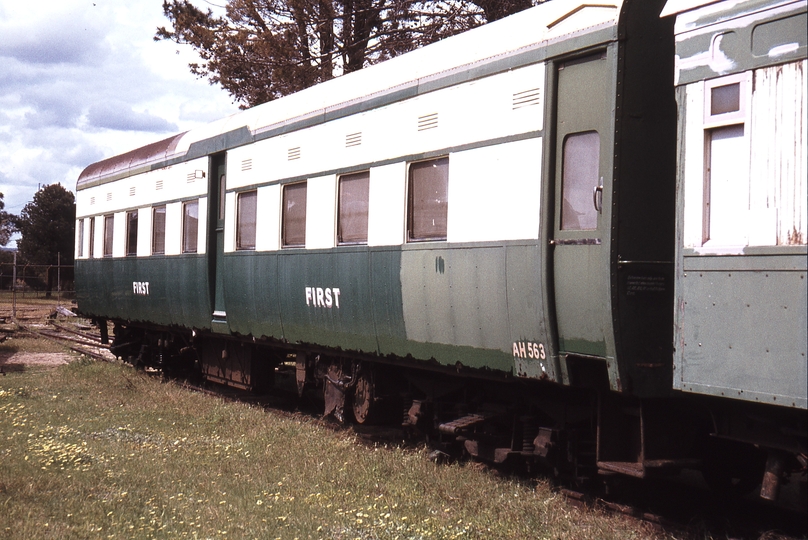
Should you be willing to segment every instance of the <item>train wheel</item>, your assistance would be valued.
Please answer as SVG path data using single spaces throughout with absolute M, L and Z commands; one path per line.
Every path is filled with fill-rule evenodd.
M 372 374 L 364 369 L 358 376 L 357 382 L 354 388 L 353 407 L 354 416 L 358 424 L 370 423 L 375 414 L 375 389 Z

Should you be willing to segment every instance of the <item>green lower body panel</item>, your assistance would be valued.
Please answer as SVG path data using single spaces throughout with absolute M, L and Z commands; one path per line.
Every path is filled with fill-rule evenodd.
M 189 256 L 93 259 L 76 261 L 76 281 L 78 309 L 87 316 L 112 318 L 188 328 L 209 329 L 211 320 L 211 313 L 206 256 L 200 255 Z
M 208 259 L 204 256 L 183 256 L 78 260 L 76 276 L 80 309 L 86 315 L 221 332 L 386 356 L 409 357 L 442 365 L 493 370 L 520 376 L 559 379 L 557 357 L 548 319 L 539 245 L 535 241 L 477 245 L 454 245 L 442 243 L 386 247 L 346 246 L 333 250 L 285 250 L 269 252 L 240 251 L 224 254 L 220 290 L 213 290 L 209 278 Z M 222 295 L 227 312 L 214 314 L 211 298 L 215 294 Z
M 436 244 L 412 249 L 396 247 L 345 247 L 338 250 L 293 250 L 274 252 L 238 252 L 225 255 L 225 293 L 230 329 L 237 334 L 281 339 L 294 343 L 310 343 L 339 349 L 436 361 L 443 365 L 485 368 L 511 373 L 514 369 L 513 343 L 518 339 L 547 342 L 539 285 L 537 251 L 535 246 L 458 247 Z M 509 308 L 510 291 L 514 291 L 513 306 Z

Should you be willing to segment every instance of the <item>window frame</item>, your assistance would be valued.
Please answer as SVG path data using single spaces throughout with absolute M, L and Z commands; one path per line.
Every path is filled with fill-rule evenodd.
M 165 204 L 152 207 L 152 227 L 151 250 L 151 255 L 165 255 L 166 235 L 166 216 L 167 208 Z M 158 213 L 162 214 L 162 230 L 159 232 L 157 225 L 158 221 L 156 217 Z M 156 249 L 158 235 L 161 231 L 161 237 L 162 249 Z
M 181 252 L 184 254 L 193 254 L 198 253 L 199 219 L 199 199 L 182 202 Z M 190 223 L 189 214 L 187 209 L 193 206 L 196 208 L 196 216 L 192 218 L 195 222 L 195 227 L 193 227 L 193 233 L 189 234 Z
M 336 230 L 337 236 L 336 241 L 337 245 L 364 245 L 368 244 L 369 210 L 370 170 L 341 175 L 339 175 L 337 185 L 337 226 Z M 345 225 L 357 219 L 356 215 L 351 215 L 347 212 L 343 212 L 343 202 L 356 202 L 345 200 L 343 186 L 353 182 L 365 182 L 364 191 L 364 215 L 358 215 L 359 229 L 363 229 L 363 236 L 361 230 L 359 234 L 351 232 L 349 234 L 350 238 L 346 240 L 345 227 L 343 223 L 343 216 L 346 216 Z
M 138 226 L 139 214 L 138 210 L 126 211 L 126 237 L 125 256 L 137 256 L 138 246 Z M 134 240 L 132 237 L 134 232 Z M 133 226 L 133 221 L 134 223 L 134 229 Z
M 748 152 L 750 141 L 749 113 L 751 106 L 752 70 L 703 81 L 703 146 L 702 213 L 701 236 L 701 246 L 712 242 L 723 246 L 723 239 L 714 237 L 715 228 L 712 223 L 716 215 L 713 211 L 713 143 L 717 135 L 723 135 L 733 128 L 741 128 L 743 132 L 740 138 L 742 142 L 742 147 Z M 737 110 L 713 114 L 712 109 L 713 89 L 737 84 L 739 93 Z
M 745 124 L 747 120 L 749 105 L 752 72 L 747 71 L 704 81 L 704 105 L 703 126 L 705 130 L 736 124 Z M 735 111 L 730 111 L 723 113 L 712 114 L 712 105 L 713 89 L 732 85 L 737 83 L 739 87 L 739 108 Z
M 236 199 L 236 242 L 235 249 L 238 251 L 253 251 L 256 249 L 257 227 L 257 198 L 257 190 L 251 190 L 238 193 Z M 245 233 L 250 234 L 250 230 L 244 230 L 243 225 L 244 225 L 242 209 L 247 207 L 242 205 L 242 201 L 246 201 L 248 197 L 254 199 L 252 208 L 251 233 L 251 237 L 244 237 Z M 246 222 L 247 226 L 251 223 Z
M 85 227 L 84 225 L 85 221 L 84 217 L 78 220 L 77 241 L 77 258 L 83 258 L 84 252 L 84 231 Z
M 108 258 L 112 257 L 114 252 L 114 214 L 106 214 L 104 217 L 104 228 L 103 257 Z
M 303 181 L 282 185 L 281 204 L 282 204 L 281 213 L 281 245 L 282 249 L 286 249 L 305 248 L 306 236 L 307 202 L 308 202 L 307 191 L 307 181 Z M 302 241 L 289 241 L 287 235 L 289 228 L 287 205 L 287 194 L 294 190 L 299 190 L 302 186 L 303 203 L 302 219 L 299 220 L 302 222 Z
M 89 218 L 90 228 L 89 226 L 89 230 L 88 259 L 95 258 L 95 253 L 94 246 L 95 238 L 96 220 L 95 216 Z
M 448 223 L 450 163 L 448 154 L 438 157 L 409 163 L 407 170 L 407 191 L 406 202 L 407 206 L 406 219 L 406 243 L 435 242 L 447 241 L 448 237 Z M 443 219 L 444 223 L 444 227 L 437 234 L 417 235 L 415 230 L 416 222 L 416 207 L 415 202 L 414 172 L 423 168 L 427 168 L 429 164 L 436 165 L 445 165 L 445 204 L 443 203 L 436 205 L 439 209 L 439 217 Z

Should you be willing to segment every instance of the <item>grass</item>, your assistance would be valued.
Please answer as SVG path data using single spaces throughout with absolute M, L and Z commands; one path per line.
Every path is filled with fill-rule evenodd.
M 10 355 L 18 352 L 35 353 L 64 353 L 66 350 L 64 346 L 54 341 L 42 339 L 36 336 L 23 331 L 15 331 L 7 336 L 6 340 L 0 343 L 0 356 L 6 354 Z M 2 329 L 4 325 L 0 325 L 0 332 Z M 0 333 L 1 337 L 5 333 Z
M 80 360 L 47 372 L 7 374 L 0 383 L 0 538 L 226 538 L 335 539 L 530 538 L 587 539 L 668 538 L 628 518 L 572 507 L 545 482 L 499 478 L 489 470 L 468 464 L 437 465 L 428 460 L 426 451 L 360 444 L 351 432 L 329 430 L 317 420 L 219 399 L 150 377 L 124 366 Z

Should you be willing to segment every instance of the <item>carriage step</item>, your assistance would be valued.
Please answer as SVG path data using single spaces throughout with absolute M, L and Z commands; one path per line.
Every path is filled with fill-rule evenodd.
M 471 414 L 447 423 L 440 424 L 438 428 L 440 432 L 451 434 L 455 434 L 474 425 L 479 424 L 492 417 L 488 415 Z
M 649 460 L 637 462 L 597 461 L 597 467 L 602 472 L 609 472 L 622 474 L 639 478 L 644 478 L 653 471 L 660 471 L 668 469 L 694 468 L 700 466 L 700 460 L 694 459 L 661 459 L 659 460 Z

